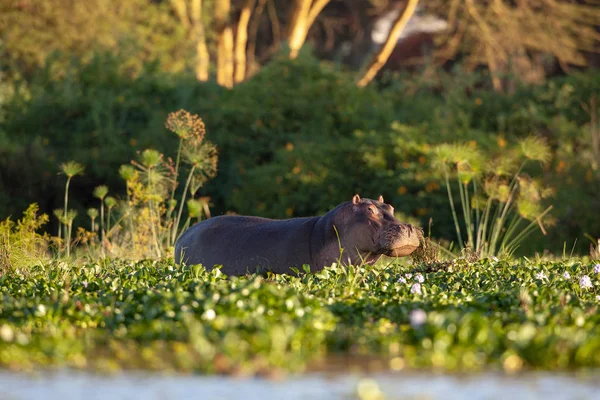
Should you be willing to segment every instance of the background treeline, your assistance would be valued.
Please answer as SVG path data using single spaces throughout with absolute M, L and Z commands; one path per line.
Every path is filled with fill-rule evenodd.
M 577 238 L 577 251 L 587 251 L 590 242 L 583 236 L 600 237 L 600 136 L 598 96 L 600 92 L 600 72 L 593 68 L 597 60 L 599 9 L 593 1 L 483 1 L 461 0 L 424 2 L 313 0 L 202 1 L 98 0 L 83 2 L 64 0 L 48 1 L 6 0 L 0 6 L 0 218 L 19 215 L 33 201 L 47 214 L 62 206 L 65 177 L 59 175 L 59 164 L 73 159 L 85 165 L 85 174 L 71 181 L 71 206 L 83 210 L 99 202 L 91 194 L 95 186 L 105 183 L 114 195 L 125 194 L 125 186 L 117 171 L 142 149 L 151 148 L 174 155 L 179 141 L 163 127 L 168 113 L 183 108 L 204 118 L 208 138 L 219 147 L 218 175 L 197 193 L 209 197 L 213 214 L 229 211 L 274 217 L 301 216 L 321 213 L 358 191 L 365 196 L 382 194 L 405 218 L 418 220 L 425 226 L 433 219 L 432 236 L 457 240 L 442 176 L 432 168 L 435 144 L 461 142 L 493 158 L 503 154 L 513 143 L 532 134 L 544 138 L 551 147 L 551 160 L 543 167 L 533 165 L 529 172 L 556 192 L 551 199 L 553 223 L 546 237 L 532 236 L 520 251 L 570 248 Z M 382 18 L 391 15 L 391 28 L 380 44 L 370 35 Z M 410 26 L 410 21 L 444 21 L 444 29 L 434 34 L 423 27 Z M 90 228 L 82 210 L 75 224 Z M 364 88 L 375 75 L 378 82 Z M 406 47 L 411 40 L 418 45 Z

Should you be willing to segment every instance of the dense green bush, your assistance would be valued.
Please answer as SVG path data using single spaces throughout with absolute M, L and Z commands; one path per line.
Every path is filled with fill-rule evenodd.
M 351 139 L 357 130 L 385 130 L 392 120 L 392 109 L 376 90 L 371 88 L 364 90 L 356 88 L 352 77 L 325 65 L 320 65 L 310 57 L 293 61 L 282 58 L 265 67 L 255 77 L 236 87 L 222 99 L 218 112 L 206 116 L 207 123 L 214 133 L 214 139 L 220 150 L 220 177 L 214 181 L 215 201 L 226 208 L 241 212 L 260 212 L 264 215 L 283 216 L 290 203 L 285 199 L 295 188 L 279 184 L 277 174 L 270 174 L 290 166 L 282 163 L 286 154 L 298 152 L 308 156 L 311 152 L 317 164 L 325 158 L 343 159 L 348 146 L 352 146 Z M 346 185 L 329 189 L 315 182 L 307 187 L 301 187 L 307 194 L 298 193 L 294 200 L 299 212 L 293 214 L 321 212 L 338 203 L 340 198 L 346 198 L 350 192 L 345 192 Z M 341 162 L 335 166 L 331 174 L 339 174 L 347 163 Z M 280 202 L 272 196 L 277 187 L 283 189 Z M 320 200 L 310 192 L 312 186 L 321 191 Z M 241 200 L 240 193 L 256 193 L 252 197 Z M 248 206 L 263 203 L 262 210 Z M 332 196 L 330 191 L 337 191 L 340 195 Z M 255 172 L 257 168 L 268 173 Z
M 600 73 L 595 71 L 552 79 L 538 87 L 517 87 L 512 94 L 499 94 L 490 90 L 478 76 L 458 72 L 396 78 L 383 88 L 357 89 L 351 76 L 305 55 L 294 61 L 279 57 L 247 81 L 227 91 L 212 83 L 198 83 L 189 75 L 166 75 L 151 64 L 134 77 L 121 73 L 118 58 L 99 54 L 90 63 L 74 62 L 69 73 L 59 79 L 53 77 L 51 63 L 33 79 L 4 85 L 0 116 L 0 216 L 17 215 L 32 202 L 38 202 L 42 211 L 49 212 L 61 204 L 62 184 L 56 173 L 61 162 L 75 160 L 86 164 L 86 175 L 73 182 L 71 197 L 80 210 L 90 205 L 92 188 L 98 184 L 108 184 L 113 194 L 125 192 L 117 167 L 135 157 L 135 152 L 149 147 L 174 155 L 178 141 L 163 128 L 167 113 L 183 108 L 202 117 L 219 153 L 218 176 L 203 189 L 202 195 L 210 195 L 214 214 L 229 211 L 274 217 L 299 216 L 321 213 L 358 192 L 367 197 L 381 194 L 408 218 L 417 218 L 424 226 L 433 217 L 433 235 L 454 240 L 452 218 L 441 179 L 431 169 L 430 147 L 438 143 L 466 142 L 489 154 L 500 154 L 515 140 L 532 134 L 544 137 L 553 149 L 552 159 L 545 171 L 536 166 L 526 172 L 543 176 L 544 184 L 556 188 L 553 214 L 558 220 L 560 229 L 551 229 L 543 241 L 533 237 L 523 251 L 544 250 L 562 251 L 564 241 L 570 246 L 577 237 L 580 251 L 588 249 L 583 233 L 599 237 L 600 216 L 590 210 L 599 209 L 600 169 L 591 145 L 591 117 L 581 105 L 590 103 L 593 93 L 600 93 Z
M 72 189 L 75 204 L 89 201 L 92 188 L 99 183 L 107 183 L 111 188 L 125 190 L 117 171 L 119 166 L 134 158 L 137 151 L 147 148 L 154 148 L 174 154 L 178 142 L 163 126 L 168 113 L 180 108 L 198 109 L 201 114 L 211 114 L 211 108 L 222 89 L 215 84 L 198 85 L 189 77 L 173 78 L 158 71 L 155 65 L 149 65 L 135 78 L 119 72 L 120 59 L 106 55 L 99 55 L 88 63 L 74 61 L 69 73 L 62 79 L 53 79 L 51 63 L 30 82 L 15 82 L 16 94 L 1 104 L 6 116 L 0 127 L 9 142 L 3 142 L 0 147 L 2 170 L 0 184 L 10 195 L 6 202 L 0 205 L 3 215 L 18 213 L 37 198 L 43 211 L 48 211 L 59 206 L 62 182 L 56 178 L 59 164 L 69 160 L 75 160 L 86 164 L 86 175 L 75 182 Z

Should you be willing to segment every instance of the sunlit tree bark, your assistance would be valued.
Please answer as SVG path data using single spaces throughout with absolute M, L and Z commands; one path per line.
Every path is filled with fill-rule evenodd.
M 209 78 L 209 70 L 210 58 L 206 42 L 205 29 L 202 20 L 202 0 L 170 0 L 172 6 L 180 22 L 188 32 L 188 35 L 194 44 L 196 55 L 194 71 L 196 76 L 199 81 L 207 81 Z
M 202 20 L 202 0 L 192 0 L 191 7 L 191 19 L 193 23 L 193 35 L 196 45 L 196 57 L 195 72 L 196 76 L 199 81 L 207 81 L 209 78 L 209 72 L 210 58 L 206 41 L 205 29 Z
M 248 26 L 255 2 L 255 0 L 245 0 L 241 12 L 237 27 L 235 50 L 235 74 L 234 79 L 236 84 L 243 81 L 246 75 L 246 47 L 248 39 Z
M 294 0 L 294 4 L 291 21 L 288 31 L 288 44 L 290 48 L 290 58 L 296 58 L 306 39 L 309 30 L 319 14 L 328 3 L 331 0 Z
M 233 51 L 234 44 L 233 37 L 233 31 L 229 20 L 231 7 L 230 0 L 219 0 L 215 2 L 214 11 L 214 17 L 217 35 L 218 35 L 217 50 L 217 83 L 228 88 L 233 87 L 234 68 Z

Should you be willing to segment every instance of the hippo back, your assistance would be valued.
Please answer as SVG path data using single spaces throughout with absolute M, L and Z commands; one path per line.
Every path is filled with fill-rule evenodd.
M 175 258 L 177 263 L 183 262 L 187 264 L 202 264 L 208 269 L 212 269 L 216 265 L 222 265 L 222 271 L 229 275 L 239 275 L 259 271 L 270 270 L 277 273 L 291 272 L 290 267 L 301 268 L 303 264 L 311 264 L 310 250 L 311 230 L 320 217 L 298 218 L 283 220 L 273 220 L 259 217 L 237 216 L 217 216 L 201 222 L 188 229 L 177 241 L 175 251 Z

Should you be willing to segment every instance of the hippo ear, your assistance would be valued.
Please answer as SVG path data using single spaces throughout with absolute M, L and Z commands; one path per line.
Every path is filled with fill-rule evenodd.
M 380 203 L 384 203 L 384 200 L 382 195 L 380 195 L 378 200 Z
M 352 201 L 354 205 L 358 205 L 356 204 L 360 203 L 361 199 L 357 193 L 353 198 Z

